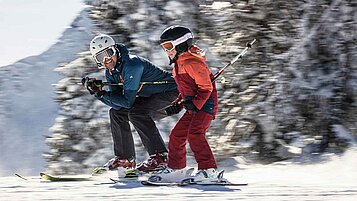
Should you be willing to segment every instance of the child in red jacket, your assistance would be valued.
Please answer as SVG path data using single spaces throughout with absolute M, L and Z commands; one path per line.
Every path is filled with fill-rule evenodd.
M 186 157 L 186 141 L 188 140 L 191 149 L 198 164 L 198 171 L 195 177 L 196 181 L 217 180 L 216 168 L 217 168 L 216 162 L 210 147 L 205 137 L 205 134 L 215 116 L 217 109 L 217 93 L 215 85 L 212 81 L 213 76 L 205 62 L 204 52 L 200 50 L 197 46 L 192 45 L 193 38 L 193 34 L 188 28 L 181 26 L 172 26 L 164 30 L 160 38 L 161 45 L 167 54 L 170 60 L 170 64 L 174 63 L 173 75 L 180 94 L 177 100 L 170 107 L 166 108 L 166 112 L 170 115 L 178 113 L 184 107 L 186 111 L 171 131 L 168 144 L 169 151 L 168 168 L 154 178 L 163 182 L 177 182 L 185 177 Z

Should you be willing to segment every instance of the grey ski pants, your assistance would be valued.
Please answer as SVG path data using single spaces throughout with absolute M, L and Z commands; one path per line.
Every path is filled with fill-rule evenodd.
M 178 90 L 156 94 L 149 97 L 137 97 L 133 106 L 129 109 L 124 108 L 117 110 L 111 108 L 109 112 L 111 129 L 114 145 L 114 155 L 120 157 L 129 159 L 136 158 L 135 151 L 135 146 L 129 122 L 131 122 L 138 133 L 146 150 L 150 155 L 162 152 L 167 152 L 164 142 L 154 121 L 167 117 L 164 108 L 170 105 L 170 103 L 176 99 L 178 95 Z

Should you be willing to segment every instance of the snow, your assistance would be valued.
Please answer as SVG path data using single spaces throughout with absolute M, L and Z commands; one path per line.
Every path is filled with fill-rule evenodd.
M 214 3 L 213 1 L 212 8 L 216 10 L 219 10 L 230 7 L 233 5 L 229 2 L 219 2 L 215 1 Z
M 224 162 L 220 168 L 224 168 L 226 171 L 225 177 L 232 182 L 243 183 L 247 182 L 249 186 L 197 186 L 175 187 L 158 187 L 142 186 L 138 181 L 132 181 L 125 183 L 113 184 L 108 178 L 116 178 L 116 173 L 112 172 L 108 175 L 98 177 L 92 181 L 68 182 L 49 182 L 41 180 L 39 176 L 25 177 L 29 180 L 24 180 L 14 176 L 1 178 L 0 188 L 1 196 L 0 200 L 117 200 L 178 200 L 196 200 L 204 198 L 215 200 L 270 200 L 268 201 L 281 200 L 297 201 L 306 200 L 312 201 L 329 200 L 339 200 L 348 201 L 356 200 L 357 196 L 357 163 L 355 159 L 357 156 L 357 148 L 352 148 L 341 156 L 333 155 L 324 157 L 331 158 L 326 162 L 306 165 L 287 162 L 282 162 L 269 165 L 264 165 L 250 164 L 238 157 Z
M 357 138 L 351 133 L 342 125 L 333 125 L 333 129 L 337 135 L 338 136 L 343 139 L 345 139 L 354 144 L 356 144 L 356 140 Z

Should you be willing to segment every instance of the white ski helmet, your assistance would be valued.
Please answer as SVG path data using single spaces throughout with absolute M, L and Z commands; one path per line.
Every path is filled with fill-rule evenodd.
M 109 47 L 113 47 L 114 49 L 115 42 L 113 38 L 108 35 L 104 34 L 102 34 L 93 38 L 91 42 L 90 43 L 90 51 L 94 59 L 98 65 L 98 67 L 101 67 L 100 61 L 97 60 L 96 57 L 98 53 L 102 52 L 102 51 L 111 48 Z

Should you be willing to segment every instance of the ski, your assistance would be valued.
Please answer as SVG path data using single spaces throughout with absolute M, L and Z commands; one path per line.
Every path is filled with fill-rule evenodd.
M 153 171 L 148 172 L 140 171 L 136 169 L 135 170 L 129 169 L 130 170 L 124 169 L 122 171 L 126 178 L 127 177 L 138 177 L 143 175 L 152 174 L 156 174 L 162 171 L 164 169 L 161 169 Z M 92 170 L 92 176 L 101 175 L 106 173 L 110 171 L 112 171 L 108 169 L 103 167 L 98 167 Z
M 168 183 L 158 182 L 154 182 L 146 180 L 145 181 L 141 181 L 141 184 L 147 186 L 182 186 L 181 183 Z
M 142 179 L 136 178 L 118 178 L 120 179 L 114 178 L 109 178 L 114 184 L 121 183 L 139 183 L 145 180 Z
M 104 167 L 97 167 L 93 169 L 92 172 L 92 176 L 99 175 L 103 174 L 109 171 L 109 169 Z
M 219 171 L 217 174 L 217 181 L 211 181 L 205 182 L 195 181 L 195 177 L 190 176 L 193 171 L 193 168 L 192 168 L 188 170 L 187 178 L 184 179 L 179 182 L 170 183 L 162 182 L 158 182 L 161 180 L 158 178 L 152 178 L 155 180 L 151 180 L 149 179 L 141 182 L 142 185 L 153 186 L 179 186 L 198 185 L 207 185 L 205 186 L 211 185 L 230 186 L 246 186 L 249 184 L 245 183 L 233 183 L 224 178 L 223 177 L 224 170 Z
M 218 181 L 208 182 L 197 182 L 193 179 L 195 178 L 187 178 L 183 180 L 180 183 L 181 186 L 190 185 L 213 185 L 230 186 L 246 186 L 249 184 L 245 183 L 233 183 L 228 181 L 227 179 L 223 178 L 219 178 Z
M 72 181 L 88 181 L 92 180 L 92 177 L 84 177 L 68 176 L 55 176 L 45 173 L 41 172 L 40 175 L 42 179 L 49 181 L 55 182 Z
M 138 181 L 140 175 L 135 172 L 135 170 L 131 170 L 126 172 L 125 171 L 125 176 L 123 177 L 118 177 L 118 179 L 110 178 L 109 179 L 115 183 L 125 182 L 132 181 Z
M 21 175 L 17 173 L 15 173 L 16 176 L 24 180 L 29 180 L 27 179 Z
M 145 181 L 141 181 L 141 184 L 147 186 L 186 186 L 195 185 L 212 186 L 246 186 L 249 184 L 247 183 L 233 183 L 226 181 L 222 182 L 222 181 L 208 183 L 192 182 L 182 183 L 184 182 L 176 183 L 167 183 L 157 182 Z M 190 178 L 189 178 L 187 179 L 192 179 Z

